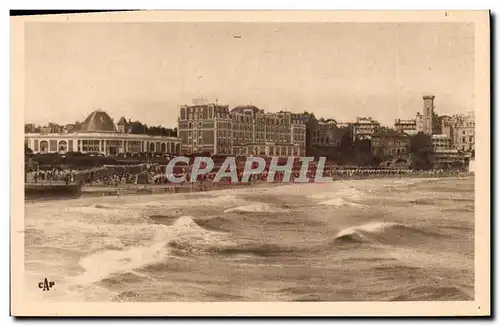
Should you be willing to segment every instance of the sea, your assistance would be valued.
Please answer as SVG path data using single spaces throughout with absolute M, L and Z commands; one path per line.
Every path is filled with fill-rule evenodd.
M 35 301 L 95 302 L 236 301 L 363 301 L 474 300 L 474 177 L 452 177 L 434 179 L 412 178 L 334 181 L 323 183 L 269 185 L 195 193 L 81 198 L 65 200 L 30 202 L 25 205 L 25 299 Z M 42 291 L 37 285 L 46 278 L 54 284 L 50 291 Z

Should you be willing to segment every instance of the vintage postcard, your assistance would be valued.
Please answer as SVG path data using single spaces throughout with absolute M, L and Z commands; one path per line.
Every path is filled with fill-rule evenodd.
M 139 12 L 46 15 L 11 18 L 12 213 L 11 218 L 11 314 L 17 316 L 463 316 L 490 315 L 490 56 L 489 11 L 310 11 L 145 11 Z

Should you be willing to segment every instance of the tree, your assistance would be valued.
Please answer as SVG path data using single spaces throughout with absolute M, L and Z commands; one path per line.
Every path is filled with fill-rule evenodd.
M 464 162 L 458 161 L 456 160 L 451 162 L 450 167 L 454 169 L 464 169 L 465 165 Z
M 353 130 L 353 126 L 349 126 L 344 128 L 343 127 L 342 135 L 340 143 L 340 150 L 343 152 L 352 152 L 352 151 L 354 147 Z
M 310 120 L 316 120 L 316 118 L 314 114 L 312 113 L 307 112 L 309 111 L 304 111 L 303 116 L 304 119 L 306 123 Z
M 410 138 L 410 152 L 415 154 L 425 152 L 432 152 L 432 141 L 430 136 L 423 133 L 424 132 L 420 132 Z
M 133 134 L 144 134 L 146 130 L 145 129 L 146 126 L 141 123 L 142 122 L 136 121 L 134 122 L 132 122 L 130 128 L 130 133 Z
M 420 132 L 414 136 L 410 138 L 410 151 L 412 158 L 412 168 L 419 170 L 426 170 L 432 168 L 432 141 L 430 136 L 423 133 L 424 132 Z

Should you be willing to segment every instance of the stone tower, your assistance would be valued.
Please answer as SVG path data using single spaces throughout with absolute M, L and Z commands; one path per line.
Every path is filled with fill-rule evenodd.
M 424 133 L 427 134 L 432 135 L 433 120 L 434 106 L 434 100 L 435 96 L 433 95 L 426 95 L 422 97 L 424 102 L 422 127 Z

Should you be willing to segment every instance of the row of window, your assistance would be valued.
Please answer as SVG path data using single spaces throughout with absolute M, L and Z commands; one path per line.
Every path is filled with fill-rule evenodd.
M 407 150 L 405 147 L 397 148 L 389 148 L 379 147 L 378 150 L 379 153 L 384 153 L 385 155 L 404 154 L 408 151 Z
M 126 143 L 116 140 L 105 141 L 95 140 L 75 140 L 77 141 L 70 140 L 69 143 L 64 140 L 59 141 L 55 140 L 47 141 L 42 141 L 34 140 L 34 150 L 42 152 L 57 151 L 68 151 L 99 152 L 104 151 L 108 152 L 113 151 L 120 151 L 137 152 L 146 151 L 147 147 L 143 148 L 143 141 L 129 141 Z M 175 145 L 171 143 L 171 144 L 156 142 L 158 143 L 150 143 L 148 147 L 150 151 L 154 151 L 171 152 L 175 151 Z
M 287 140 L 291 139 L 292 134 L 286 133 L 269 133 L 265 134 L 264 132 L 259 132 L 255 134 L 255 137 L 258 140 L 265 139 L 270 140 L 274 139 L 281 140 Z M 217 133 L 218 136 L 223 137 L 254 139 L 254 132 L 232 132 L 229 130 L 219 130 Z M 202 137 L 198 132 L 194 131 L 188 131 L 188 139 Z M 301 134 L 297 133 L 298 134 L 294 134 L 294 140 L 299 141 L 305 141 L 305 136 L 302 132 Z
M 263 120 L 249 120 L 247 121 L 239 121 L 227 122 L 221 121 L 217 122 L 217 127 L 221 128 L 225 127 L 230 128 L 232 124 L 235 128 L 238 126 L 243 127 L 245 126 L 254 128 L 252 126 L 260 127 L 264 127 L 268 126 L 275 127 L 291 127 L 293 124 L 295 128 L 300 125 L 305 127 L 302 122 L 281 120 L 274 121 L 272 120 L 265 121 Z M 196 122 L 191 121 L 187 123 L 190 129 L 197 125 L 201 128 L 203 121 L 198 120 L 205 120 L 200 114 L 199 119 L 195 119 Z M 194 120 L 190 115 L 189 120 Z

